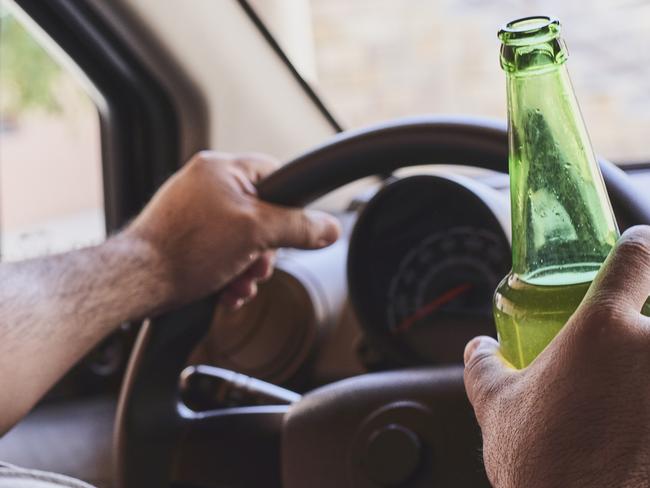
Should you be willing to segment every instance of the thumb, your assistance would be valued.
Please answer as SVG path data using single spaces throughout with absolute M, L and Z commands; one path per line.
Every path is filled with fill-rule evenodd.
M 473 339 L 467 344 L 464 354 L 465 369 L 464 374 L 464 382 L 468 397 L 479 419 L 486 405 L 494 395 L 500 390 L 501 386 L 512 372 L 500 354 L 498 342 L 491 337 L 480 336 Z
M 620 238 L 591 286 L 583 305 L 584 306 L 594 305 L 602 307 L 611 306 L 621 307 L 625 311 L 632 309 L 639 313 L 650 293 L 650 226 L 636 226 L 627 230 Z
M 337 219 L 327 213 L 315 210 L 284 207 L 263 203 L 262 210 L 262 222 L 265 229 L 266 245 L 271 248 L 289 247 L 303 249 L 318 249 L 334 243 L 339 237 L 341 232 L 340 225 Z

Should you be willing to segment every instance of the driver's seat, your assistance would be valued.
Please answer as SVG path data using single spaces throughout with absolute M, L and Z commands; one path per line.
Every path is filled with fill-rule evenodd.
M 0 463 L 0 488 L 93 488 L 90 484 L 61 475 L 47 472 L 20 468 L 12 465 Z

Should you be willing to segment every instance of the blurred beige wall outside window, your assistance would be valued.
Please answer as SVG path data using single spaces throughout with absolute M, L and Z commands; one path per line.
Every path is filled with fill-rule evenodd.
M 511 19 L 538 14 L 557 16 L 563 24 L 563 35 L 569 47 L 569 68 L 583 113 L 597 152 L 617 162 L 650 161 L 650 149 L 646 143 L 650 126 L 650 0 L 593 0 L 589 2 L 571 2 L 562 0 L 250 0 L 252 4 L 299 70 L 304 72 L 328 105 L 346 128 L 356 127 L 391 118 L 420 114 L 463 114 L 506 119 L 505 80 L 498 61 L 499 44 L 496 35 L 497 29 Z M 310 23 L 307 28 L 297 22 Z
M 61 66 L 2 2 L 0 8 L 0 254 L 1 260 L 14 260 L 63 251 L 99 242 L 105 237 L 99 128 L 98 112 L 92 102 L 66 67 Z

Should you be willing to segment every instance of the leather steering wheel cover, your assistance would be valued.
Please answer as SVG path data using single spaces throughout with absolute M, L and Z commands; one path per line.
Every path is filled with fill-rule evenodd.
M 498 120 L 470 117 L 453 117 L 421 116 L 390 121 L 357 130 L 340 133 L 324 144 L 298 157 L 278 170 L 261 183 L 258 188 L 260 198 L 268 202 L 290 206 L 304 206 L 335 189 L 346 184 L 367 176 L 388 174 L 401 167 L 429 164 L 467 165 L 508 173 L 508 136 L 506 123 Z M 609 195 L 621 227 L 637 224 L 650 223 L 650 202 L 639 190 L 632 186 L 626 173 L 609 161 L 599 157 L 600 166 Z
M 502 122 L 487 119 L 448 117 L 418 117 L 392 121 L 357 130 L 340 133 L 324 144 L 298 157 L 271 175 L 258 186 L 258 193 L 263 200 L 289 206 L 304 206 L 335 189 L 363 177 L 375 175 L 386 175 L 401 167 L 428 164 L 460 164 L 507 172 L 507 133 Z
M 503 172 L 507 171 L 507 133 L 504 123 L 481 119 L 451 117 L 421 117 L 394 121 L 360 130 L 341 133 L 325 144 L 295 159 L 258 185 L 259 196 L 266 201 L 283 205 L 302 206 L 339 187 L 365 176 L 388 174 L 399 167 L 426 164 L 458 164 L 481 167 Z M 179 405 L 177 379 L 191 352 L 207 331 L 214 301 L 206 299 L 153 319 L 141 331 L 130 361 L 121 392 L 116 423 L 117 478 L 123 487 L 164 486 L 169 482 L 172 463 L 170 451 L 194 419 L 185 415 Z M 601 160 L 601 169 L 617 216 L 627 224 L 650 222 L 650 204 L 630 183 L 628 177 L 611 163 Z

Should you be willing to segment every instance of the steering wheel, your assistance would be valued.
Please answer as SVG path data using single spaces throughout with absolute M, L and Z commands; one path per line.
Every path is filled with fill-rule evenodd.
M 489 485 L 479 461 L 480 434 L 462 384 L 462 366 L 433 367 L 372 373 L 340 381 L 308 393 L 291 405 L 251 406 L 196 412 L 185 406 L 179 397 L 179 374 L 186 367 L 189 355 L 208 330 L 213 314 L 216 298 L 210 297 L 145 322 L 137 339 L 123 385 L 118 410 L 115 439 L 118 487 L 130 488 L 174 486 L 181 487 L 266 487 L 303 488 L 326 487 L 433 486 L 476 487 Z M 352 181 L 371 175 L 387 175 L 401 167 L 426 164 L 466 165 L 507 172 L 508 148 L 507 132 L 503 123 L 476 119 L 424 117 L 389 122 L 366 129 L 341 133 L 325 144 L 300 156 L 259 184 L 259 198 L 278 204 L 303 207 L 321 196 Z M 650 222 L 650 206 L 631 184 L 627 175 L 611 163 L 600 159 L 600 165 L 617 217 L 623 225 Z

